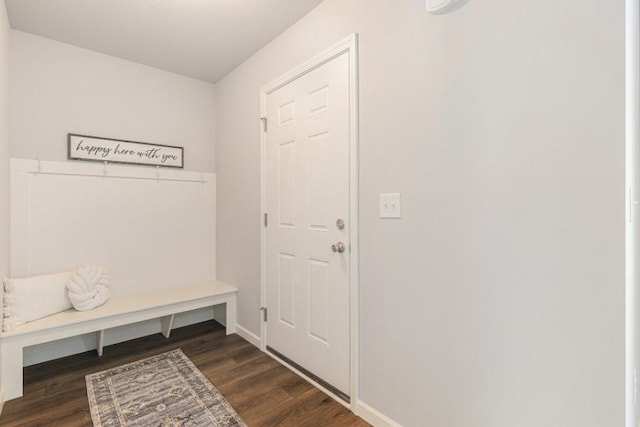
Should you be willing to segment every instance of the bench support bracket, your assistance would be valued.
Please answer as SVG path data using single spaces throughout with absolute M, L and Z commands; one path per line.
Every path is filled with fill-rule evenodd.
M 165 338 L 169 338 L 173 324 L 174 318 L 175 317 L 172 313 L 171 315 L 162 317 L 161 320 L 161 332 L 162 334 Z

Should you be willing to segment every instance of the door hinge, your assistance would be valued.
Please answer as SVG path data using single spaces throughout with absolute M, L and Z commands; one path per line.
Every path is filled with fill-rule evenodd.
M 266 213 L 264 213 L 264 226 L 267 227 L 268 223 L 268 214 Z
M 266 307 L 261 307 L 260 310 L 262 312 L 263 316 L 263 321 L 266 322 L 267 322 L 268 316 L 268 311 Z
M 261 122 L 262 120 L 263 128 L 263 132 L 267 133 L 267 118 L 265 117 L 260 117 Z

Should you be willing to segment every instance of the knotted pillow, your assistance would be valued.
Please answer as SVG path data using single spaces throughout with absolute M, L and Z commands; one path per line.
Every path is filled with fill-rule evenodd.
M 101 266 L 93 265 L 85 265 L 77 270 L 67 284 L 68 296 L 74 308 L 79 311 L 86 311 L 97 307 L 105 303 L 108 299 L 110 295 L 110 278 Z

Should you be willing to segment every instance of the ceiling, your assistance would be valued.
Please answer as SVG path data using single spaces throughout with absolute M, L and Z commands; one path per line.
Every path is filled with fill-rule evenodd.
M 5 0 L 11 28 L 191 77 L 215 83 L 320 3 L 321 0 L 40 0 Z

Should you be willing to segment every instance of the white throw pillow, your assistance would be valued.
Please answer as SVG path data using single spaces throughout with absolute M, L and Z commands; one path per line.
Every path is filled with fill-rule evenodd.
M 68 282 L 76 271 L 58 273 L 34 276 L 22 278 L 4 279 L 4 294 L 3 331 L 9 331 L 19 325 L 72 308 L 72 304 L 68 296 L 66 286 Z

